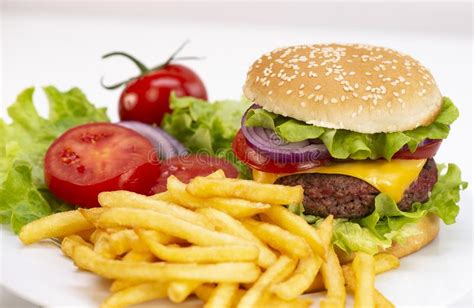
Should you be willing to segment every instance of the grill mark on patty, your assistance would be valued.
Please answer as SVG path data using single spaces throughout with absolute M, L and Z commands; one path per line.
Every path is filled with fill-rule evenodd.
M 375 197 L 380 193 L 377 189 L 361 179 L 345 175 L 331 174 L 295 174 L 280 178 L 276 182 L 277 184 L 292 185 L 302 185 L 304 189 L 304 198 L 303 203 L 305 210 L 305 214 L 307 214 L 325 217 L 331 214 L 336 218 L 359 218 L 364 217 L 372 213 L 375 207 L 374 202 Z M 414 202 L 424 202 L 428 200 L 430 191 L 437 180 L 437 168 L 433 159 L 428 159 L 418 177 L 409 187 L 404 193 L 403 197 L 397 205 L 403 211 L 410 211 Z

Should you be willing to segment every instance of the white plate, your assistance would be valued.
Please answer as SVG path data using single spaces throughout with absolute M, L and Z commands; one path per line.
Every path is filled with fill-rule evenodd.
M 472 226 L 470 222 L 472 198 L 467 192 L 461 203 L 462 210 L 457 223 L 451 226 L 442 226 L 440 236 L 427 247 L 415 254 L 402 259 L 400 269 L 378 276 L 376 280 L 377 288 L 398 306 L 439 306 L 472 307 L 472 252 L 470 248 L 471 242 Z M 44 242 L 24 247 L 15 235 L 3 226 L 0 232 L 2 239 L 1 260 L 3 272 L 0 283 L 14 293 L 38 305 L 53 307 L 97 307 L 108 294 L 109 282 L 87 272 L 79 271 L 69 259 L 63 256 L 60 250 L 50 242 Z M 153 306 L 172 306 L 168 300 L 156 301 Z M 191 307 L 199 305 L 199 301 L 195 299 L 186 303 L 183 307 Z M 317 305 L 319 295 L 311 295 Z

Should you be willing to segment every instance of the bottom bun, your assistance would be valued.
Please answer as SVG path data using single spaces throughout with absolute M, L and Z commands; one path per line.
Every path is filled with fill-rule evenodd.
M 420 232 L 405 239 L 403 243 L 394 242 L 392 246 L 384 250 L 379 251 L 381 252 L 390 253 L 400 258 L 416 252 L 436 238 L 439 232 L 439 219 L 436 215 L 432 214 L 428 214 L 417 222 L 416 227 Z M 340 250 L 336 250 L 341 263 L 346 263 L 350 262 L 354 257 L 354 253 L 348 254 Z

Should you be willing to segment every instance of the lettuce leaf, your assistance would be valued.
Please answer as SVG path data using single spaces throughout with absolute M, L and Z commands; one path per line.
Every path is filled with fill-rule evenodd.
M 400 211 L 394 201 L 388 196 L 382 193 L 375 198 L 375 210 L 369 215 L 361 219 L 335 219 L 333 227 L 333 243 L 346 253 L 361 251 L 373 254 L 378 252 L 379 248 L 386 248 L 391 246 L 393 241 L 402 242 L 409 237 L 419 232 L 415 225 L 418 220 L 430 213 L 435 214 L 447 224 L 454 223 L 459 210 L 460 191 L 467 187 L 467 183 L 462 181 L 460 168 L 454 164 L 443 165 L 439 163 L 438 168 L 439 177 L 431 192 L 429 200 L 424 203 L 414 203 L 410 212 Z M 289 210 L 296 214 L 303 216 L 307 222 L 316 226 L 323 220 L 322 218 L 304 214 L 304 209 L 302 205 L 289 205 Z
M 204 153 L 228 159 L 237 167 L 242 178 L 251 178 L 250 169 L 235 157 L 231 148 L 232 141 L 240 127 L 241 120 L 245 111 L 249 106 L 248 101 L 234 101 L 230 100 L 218 101 L 212 103 L 192 97 L 176 97 L 173 92 L 170 98 L 170 105 L 173 113 L 165 115 L 161 127 L 167 132 L 177 139 L 186 146 L 191 153 Z
M 410 151 L 414 152 L 421 141 L 425 139 L 446 139 L 450 130 L 449 125 L 453 123 L 459 116 L 459 111 L 449 98 L 444 97 L 441 110 L 432 124 L 407 131 L 401 132 L 387 133 L 365 134 L 342 129 L 330 129 L 307 124 L 304 122 L 272 113 L 263 109 L 253 109 L 248 112 L 246 122 L 246 126 L 256 126 L 263 127 L 274 130 L 281 138 L 289 142 L 296 142 L 308 139 L 320 138 L 328 149 L 332 157 L 340 159 L 375 159 L 383 157 L 388 160 L 405 145 L 409 146 Z
M 20 93 L 15 101 L 7 110 L 13 123 L 9 124 L 0 119 L 0 219 L 2 223 L 9 224 L 14 232 L 18 233 L 22 226 L 31 221 L 52 213 L 69 209 L 69 205 L 56 199 L 48 190 L 44 182 L 43 173 L 43 157 L 49 146 L 58 136 L 71 127 L 91 122 L 108 121 L 105 108 L 95 108 L 77 87 L 63 93 L 51 85 L 44 88 L 49 104 L 49 118 L 42 118 L 38 113 L 33 102 L 34 88 L 29 88 Z

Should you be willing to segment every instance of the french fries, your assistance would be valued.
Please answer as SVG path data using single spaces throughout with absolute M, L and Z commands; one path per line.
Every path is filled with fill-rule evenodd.
M 253 234 L 273 248 L 281 252 L 297 259 L 307 257 L 310 253 L 310 249 L 308 245 L 301 237 L 293 235 L 293 234 L 277 226 L 251 219 L 246 219 L 242 221 L 246 228 L 250 230 Z
M 325 299 L 321 300 L 320 305 L 322 307 L 345 307 L 345 299 L 346 295 L 345 282 L 343 272 L 337 256 L 332 246 L 330 246 L 328 250 L 326 263 L 322 264 L 321 271 L 324 284 L 327 290 L 327 295 Z
M 314 256 L 311 251 L 311 254 L 304 258 L 299 260 L 299 262 L 294 272 L 286 281 L 276 284 L 272 287 L 271 292 L 275 293 L 279 298 L 287 301 L 295 299 L 302 294 L 307 290 L 315 278 L 322 263 L 322 259 L 318 256 Z
M 155 200 L 139 194 L 127 191 L 115 191 L 113 192 L 103 192 L 99 194 L 98 199 L 102 207 L 121 207 L 141 209 L 157 211 L 158 212 L 172 215 L 181 219 L 201 226 L 209 229 L 213 229 L 213 227 L 206 218 L 198 213 L 189 210 L 178 205 L 159 200 Z
M 248 262 L 242 262 L 210 264 L 191 264 L 155 263 L 134 263 L 107 259 L 96 253 L 85 245 L 78 245 L 73 250 L 72 258 L 78 267 L 95 273 L 101 276 L 111 279 L 124 279 L 148 281 L 163 281 L 186 280 L 198 281 L 221 282 L 240 282 L 242 283 L 255 281 L 260 276 L 260 270 L 255 264 Z
M 191 183 L 186 186 L 186 191 L 192 195 L 204 198 L 218 197 L 231 198 L 238 198 L 245 199 L 250 201 L 281 205 L 282 204 L 297 204 L 303 202 L 303 188 L 300 186 L 288 186 L 269 184 L 262 184 L 247 180 L 231 179 L 217 179 L 201 177 L 195 177 Z
M 236 295 L 239 288 L 239 285 L 235 283 L 222 283 L 217 285 L 214 289 L 209 298 L 204 306 L 206 308 L 229 308 L 232 306 L 233 300 Z
M 216 230 L 222 232 L 250 241 L 258 247 L 260 251 L 258 261 L 258 265 L 264 268 L 267 268 L 276 262 L 277 258 L 275 253 L 270 249 L 257 237 L 251 232 L 239 221 L 233 218 L 227 214 L 218 210 L 210 208 L 204 208 L 202 209 L 196 210 L 204 215 L 216 226 Z
M 389 270 L 397 268 L 399 265 L 399 260 L 395 256 L 385 253 L 375 255 L 374 260 L 374 268 L 375 274 L 383 273 Z M 354 292 L 356 289 L 356 278 L 352 269 L 350 265 L 343 265 L 342 267 L 345 280 L 349 291 Z M 395 307 L 386 297 L 377 290 L 375 289 L 374 293 L 375 301 L 375 306 L 377 307 L 386 308 Z
M 175 247 L 163 245 L 158 242 L 153 240 L 153 238 L 140 230 L 136 230 L 142 240 L 153 254 L 161 260 L 179 263 L 205 263 L 228 262 L 234 262 L 255 261 L 258 257 L 259 251 L 257 247 L 253 245 L 237 245 L 215 246 L 208 246 L 202 247 L 198 246 L 182 247 Z
M 313 250 L 316 255 L 318 255 L 324 259 L 326 258 L 326 249 L 325 244 L 322 240 L 320 234 L 301 217 L 292 213 L 282 206 L 276 205 L 267 210 L 263 215 L 268 217 L 273 223 L 289 231 L 294 234 L 304 238 L 308 243 Z
M 92 229 L 95 227 L 87 221 L 78 211 L 67 211 L 58 213 L 48 216 L 43 217 L 24 226 L 19 233 L 20 240 L 26 245 L 45 239 L 55 237 L 60 237 L 60 238 L 86 230 Z
M 361 252 L 357 252 L 353 261 L 352 265 L 352 269 L 354 273 L 355 279 L 355 288 L 354 292 L 355 298 L 355 308 L 363 308 L 375 307 L 375 301 L 374 297 L 375 289 L 374 285 L 375 279 L 374 260 L 373 256 L 366 253 Z
M 272 283 L 278 282 L 278 278 L 285 275 L 282 273 L 287 273 L 290 269 L 295 267 L 296 261 L 286 256 L 283 255 L 279 257 L 276 263 L 266 270 L 249 290 L 245 294 L 240 301 L 237 306 L 238 308 L 247 307 L 255 307 L 261 299 L 263 293 L 270 287 Z
M 64 254 L 73 260 L 77 267 L 113 281 L 110 286 L 111 295 L 101 304 L 102 308 L 123 307 L 165 297 L 175 303 L 181 303 L 194 294 L 204 302 L 204 307 L 308 307 L 312 301 L 299 296 L 306 291 L 327 289 L 327 297 L 320 301 L 320 307 L 344 307 L 346 290 L 355 294 L 357 307 L 393 307 L 392 303 L 374 288 L 374 275 L 399 266 L 399 259 L 389 254 L 370 255 L 358 253 L 352 265 L 341 266 L 331 243 L 333 218 L 329 216 L 316 227 L 308 225 L 303 218 L 290 212 L 284 205 L 301 201 L 303 196 L 301 186 L 290 187 L 279 185 L 261 184 L 246 180 L 226 179 L 222 170 L 203 178 L 196 178 L 186 185 L 173 176 L 168 178 L 168 191 L 149 197 L 126 191 L 104 192 L 99 195 L 100 208 L 82 209 L 52 215 L 26 225 L 20 232 L 20 239 L 27 244 L 51 237 L 63 238 L 61 248 Z
M 227 234 L 210 230 L 203 227 L 186 221 L 171 215 L 148 210 L 124 208 L 112 208 L 102 214 L 97 222 L 99 226 L 105 227 L 124 226 L 132 228 L 136 228 L 149 229 L 159 231 L 169 235 L 184 239 L 191 243 L 204 246 L 227 245 L 231 245 L 239 243 L 246 245 L 247 241 L 241 239 Z
M 168 285 L 167 294 L 170 300 L 176 303 L 180 303 L 184 301 L 194 290 L 202 284 L 202 282 L 196 281 L 174 281 L 176 282 L 172 282 Z
M 234 217 L 239 218 L 250 217 L 263 212 L 272 206 L 269 204 L 258 202 L 254 202 L 242 199 L 213 197 L 205 199 L 193 196 L 186 191 L 186 184 L 182 183 L 175 176 L 170 176 L 167 184 L 167 188 L 171 198 L 176 202 L 188 208 L 195 209 L 206 207 L 214 208 L 225 212 Z
M 125 289 L 118 292 L 114 293 L 109 297 L 102 303 L 101 308 L 107 308 L 126 307 L 126 306 L 140 303 L 160 298 L 163 298 L 167 296 L 167 290 L 166 285 L 162 282 L 150 282 L 148 283 L 144 283 L 134 286 Z

